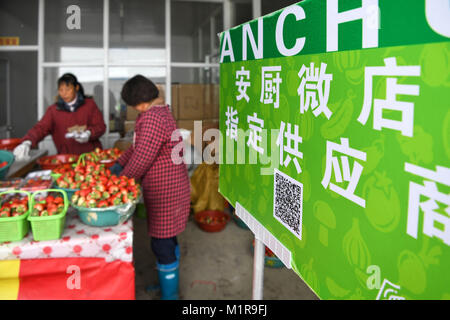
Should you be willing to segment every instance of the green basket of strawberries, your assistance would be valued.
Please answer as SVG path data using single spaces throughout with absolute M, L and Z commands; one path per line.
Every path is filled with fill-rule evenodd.
M 130 179 L 124 176 L 117 177 L 113 175 L 106 179 L 100 177 L 95 184 L 87 188 L 84 188 L 75 192 L 71 199 L 71 204 L 73 208 L 77 209 L 78 214 L 82 222 L 88 225 L 100 227 L 119 225 L 129 219 L 134 212 L 139 201 L 141 192 L 139 186 L 134 179 Z
M 29 230 L 29 223 L 27 219 L 30 213 L 31 204 L 30 203 L 31 195 L 28 191 L 12 190 L 0 192 L 0 242 L 15 241 L 20 241 L 25 237 Z
M 47 189 L 34 192 L 31 196 L 31 212 L 28 218 L 30 222 L 34 240 L 39 241 L 60 239 L 64 229 L 66 215 L 69 204 L 69 200 L 65 191 L 57 189 Z

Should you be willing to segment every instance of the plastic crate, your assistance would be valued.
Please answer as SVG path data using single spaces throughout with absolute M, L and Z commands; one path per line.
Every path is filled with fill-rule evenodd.
M 62 234 L 64 230 L 65 222 L 66 215 L 69 204 L 67 194 L 65 191 L 57 189 L 47 189 L 34 192 L 31 196 L 31 208 L 33 208 L 35 203 L 36 197 L 45 192 L 58 192 L 63 195 L 64 203 L 64 208 L 63 212 L 52 216 L 34 217 L 30 214 L 27 219 L 30 221 L 32 232 L 34 240 L 38 241 L 53 240 L 60 239 Z
M 13 153 L 10 152 L 5 150 L 0 150 L 0 163 L 4 161 L 6 161 L 9 163 L 4 167 L 0 168 L 0 180 L 2 180 L 5 178 L 10 166 L 11 166 L 15 159 Z
M 265 256 L 265 266 L 273 268 L 279 268 L 284 267 L 284 265 L 282 261 L 277 257 L 276 256 L 270 257 L 266 255 Z
M 53 181 L 51 177 L 50 176 L 46 177 L 42 177 L 36 176 L 38 177 L 32 177 L 24 179 L 19 188 L 22 190 L 30 192 L 34 192 L 43 190 L 47 190 L 51 188 L 53 183 Z M 39 182 L 39 183 L 33 186 L 27 185 L 33 181 L 33 180 Z
M 7 139 L 0 139 L 0 149 L 3 150 L 13 151 L 17 145 L 18 146 L 21 143 L 22 139 L 18 138 L 11 138 Z
M 51 156 L 46 156 L 42 157 L 37 160 L 37 164 L 44 170 L 51 170 L 65 164 L 72 164 L 77 162 L 79 157 L 78 155 L 74 154 L 59 154 Z M 57 163 L 53 163 L 47 161 L 57 160 L 59 162 Z M 68 161 L 71 159 L 72 157 L 72 161 Z
M 0 242 L 10 242 L 19 241 L 23 239 L 27 234 L 29 230 L 29 223 L 27 219 L 31 211 L 31 202 L 30 204 L 31 195 L 29 192 L 16 190 L 8 190 L 0 193 L 0 208 L 2 203 L 2 196 L 9 194 L 25 194 L 28 198 L 28 211 L 20 216 L 14 217 L 6 217 L 0 218 Z
M 0 192 L 2 192 L 12 190 L 16 190 L 20 189 L 20 185 L 23 183 L 23 179 L 19 178 L 15 178 L 11 179 L 0 181 Z

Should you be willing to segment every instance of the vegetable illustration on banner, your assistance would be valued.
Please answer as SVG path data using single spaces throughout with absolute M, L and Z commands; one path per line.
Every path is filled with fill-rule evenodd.
M 290 266 L 321 299 L 371 299 L 375 300 L 442 299 L 450 296 L 450 146 L 450 89 L 450 25 L 448 0 L 364 0 L 305 0 L 268 15 L 222 32 L 220 50 L 220 129 L 223 139 L 221 152 L 227 155 L 220 164 L 219 190 L 234 207 L 241 208 L 260 224 L 269 238 L 274 236 L 290 253 Z M 277 248 L 269 248 L 277 254 Z

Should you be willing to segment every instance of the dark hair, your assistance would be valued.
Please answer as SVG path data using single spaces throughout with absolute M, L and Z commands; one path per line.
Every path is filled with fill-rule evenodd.
M 141 75 L 136 75 L 125 82 L 122 88 L 121 95 L 122 100 L 129 106 L 136 106 L 141 103 L 145 102 L 149 102 L 157 98 L 159 94 L 159 90 L 153 82 L 147 78 Z
M 79 87 L 79 91 L 83 98 L 86 97 L 84 93 L 84 89 L 83 87 L 78 81 L 76 77 L 76 76 L 71 73 L 65 73 L 59 78 L 57 83 L 59 88 L 62 83 L 64 83 L 67 85 L 72 85 L 76 88 L 77 84 Z

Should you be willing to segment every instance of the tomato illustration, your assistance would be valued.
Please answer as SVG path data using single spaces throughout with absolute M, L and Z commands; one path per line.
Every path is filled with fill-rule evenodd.
M 392 180 L 388 178 L 386 172 L 380 173 L 375 171 L 373 175 L 368 178 L 363 187 L 363 192 L 366 203 L 365 213 L 369 221 L 374 228 L 382 232 L 390 232 L 395 229 L 398 225 L 401 213 L 400 205 L 400 201 L 397 193 L 393 186 Z

